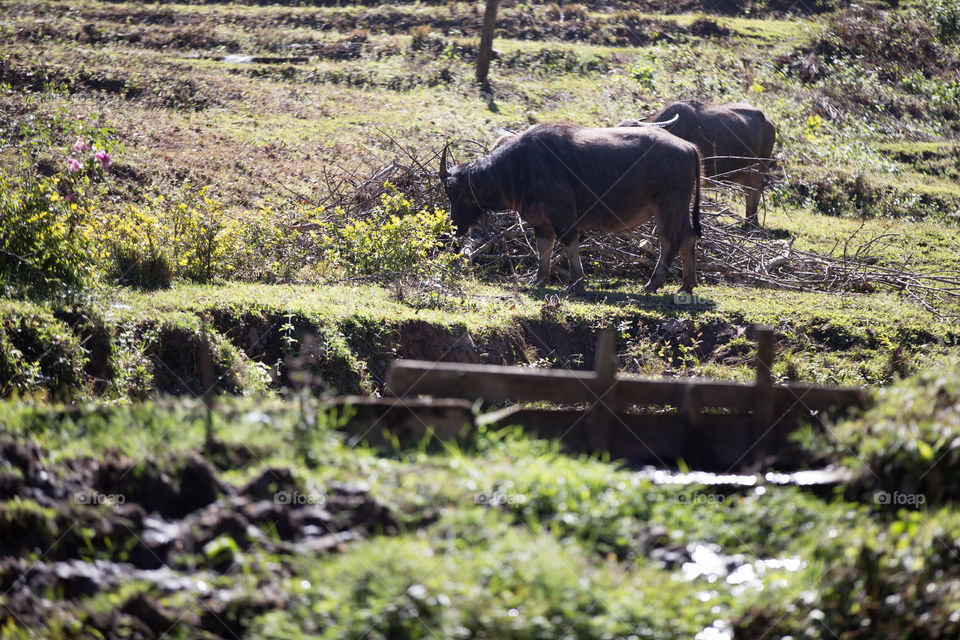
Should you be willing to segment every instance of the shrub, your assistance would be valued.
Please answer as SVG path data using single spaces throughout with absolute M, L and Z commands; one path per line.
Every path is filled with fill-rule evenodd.
M 130 205 L 124 209 L 104 211 L 99 214 L 98 224 L 109 231 L 104 243 L 105 271 L 121 283 L 150 288 L 168 285 L 174 274 L 197 282 L 206 283 L 217 277 L 228 277 L 231 271 L 228 257 L 239 240 L 239 227 L 235 220 L 228 219 L 220 202 L 207 196 L 207 187 L 192 191 L 188 186 L 180 200 L 169 200 L 163 196 L 148 198 L 142 205 Z
M 150 290 L 171 287 L 173 276 L 173 263 L 166 254 L 152 248 L 149 252 L 144 252 L 135 247 L 115 244 L 110 248 L 110 270 L 106 274 L 119 284 Z
M 336 212 L 323 223 L 316 237 L 324 259 L 350 277 L 370 277 L 389 280 L 408 278 L 433 278 L 443 280 L 452 274 L 458 261 L 458 256 L 442 252 L 444 241 L 452 232 L 450 217 L 440 208 L 413 210 L 412 202 L 387 182 L 389 192 L 382 195 L 381 204 L 365 219 L 346 219 L 342 212 Z
M 895 81 L 903 71 L 921 69 L 927 74 L 955 70 L 958 63 L 956 54 L 938 42 L 939 24 L 912 12 L 895 12 L 881 11 L 871 7 L 854 6 L 838 13 L 815 46 L 816 52 L 830 60 L 848 58 L 872 64 L 879 68 L 886 79 Z M 945 17 L 946 29 L 950 29 L 949 18 Z M 941 0 L 946 4 L 952 0 Z
M 880 390 L 875 405 L 861 417 L 841 423 L 830 432 L 837 440 L 829 450 L 835 456 L 847 457 L 847 463 L 861 474 L 853 490 L 869 493 L 879 491 L 922 494 L 928 503 L 960 500 L 960 372 L 956 362 L 949 365 L 929 370 Z
M 653 69 L 649 66 L 639 64 L 629 69 L 628 73 L 630 77 L 643 87 L 649 89 L 654 89 L 654 74 Z
M 55 165 L 61 169 L 50 176 L 37 176 L 32 169 L 41 152 L 56 146 L 54 140 L 62 138 L 64 125 L 58 118 L 48 121 L 38 117 L 36 127 L 22 127 L 20 134 L 31 142 L 23 150 L 23 164 L 16 174 L 0 173 L 0 284 L 27 294 L 40 295 L 80 288 L 95 270 L 98 230 L 89 223 L 97 203 L 96 193 L 112 160 L 108 151 L 117 148 L 108 140 L 109 129 L 98 129 L 77 125 L 72 129 L 77 135 L 64 155 L 58 150 Z
M 188 185 L 181 196 L 147 198 L 143 203 L 100 213 L 99 224 L 110 233 L 104 255 L 104 270 L 122 284 L 151 288 L 168 284 L 173 276 L 204 283 L 220 278 L 249 281 L 288 282 L 304 279 L 311 274 L 302 271 L 316 270 L 310 247 L 310 229 L 316 228 L 323 212 L 303 205 L 275 208 L 269 205 L 257 210 L 245 212 L 227 211 L 218 199 L 208 194 L 208 188 L 192 189 Z
M 208 283 L 218 276 L 229 276 L 231 269 L 226 257 L 240 232 L 236 221 L 226 218 L 220 202 L 207 196 L 207 186 L 197 191 L 186 191 L 184 200 L 168 210 L 167 230 L 171 232 L 170 243 L 176 265 L 185 277 L 196 282 Z
M 18 178 L 0 172 L 0 286 L 6 285 L 29 292 L 46 293 L 56 289 L 79 287 L 90 273 L 93 265 L 91 229 L 83 223 L 90 214 L 85 200 L 69 193 L 63 195 L 68 184 L 58 176 L 50 177 Z
M 0 309 L 0 398 L 18 394 L 43 392 L 56 399 L 69 400 L 82 395 L 84 380 L 84 366 L 87 360 L 87 356 L 76 335 L 63 323 L 56 319 L 47 311 L 32 307 L 25 309 L 13 306 L 3 305 Z

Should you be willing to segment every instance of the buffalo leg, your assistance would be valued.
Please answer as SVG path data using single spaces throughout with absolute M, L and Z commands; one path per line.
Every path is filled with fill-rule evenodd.
M 539 258 L 538 272 L 533 286 L 548 286 L 550 281 L 552 252 L 556 236 L 552 228 L 534 228 Z
M 682 263 L 682 269 L 683 273 L 681 291 L 691 293 L 697 282 L 696 275 L 696 238 L 691 229 L 691 235 L 684 240 L 680 249 L 680 255 Z
M 747 171 L 742 183 L 745 196 L 745 220 L 747 225 L 753 227 L 758 227 L 758 210 L 762 192 L 763 178 L 762 174 L 758 171 L 752 169 Z
M 673 261 L 677 254 L 679 248 L 675 242 L 665 237 L 661 237 L 660 242 L 660 251 L 657 263 L 653 273 L 648 283 L 644 288 L 644 292 L 654 292 L 660 288 L 666 278 L 669 269 Z M 667 235 L 662 233 L 661 236 Z
M 583 295 L 585 292 L 585 275 L 583 269 L 579 251 L 579 232 L 575 229 L 568 232 L 561 237 L 561 243 L 568 260 L 570 272 L 570 280 L 569 285 L 577 295 Z

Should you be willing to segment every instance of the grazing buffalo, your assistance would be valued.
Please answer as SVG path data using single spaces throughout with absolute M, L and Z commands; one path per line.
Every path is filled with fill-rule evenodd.
M 668 127 L 668 132 L 697 145 L 704 159 L 703 169 L 706 175 L 741 184 L 746 198 L 745 215 L 748 224 L 757 226 L 757 213 L 763 186 L 763 174 L 768 170 L 776 135 L 775 127 L 759 109 L 746 104 L 708 104 L 693 100 L 673 103 L 645 121 L 631 120 L 621 122 L 617 127 L 644 126 L 680 117 L 678 122 Z
M 666 121 L 651 122 L 635 121 L 628 121 L 629 123 L 620 126 L 646 127 L 663 128 L 669 127 L 677 122 L 680 116 L 675 116 L 671 119 Z M 502 129 L 498 131 L 505 131 L 493 144 L 490 148 L 491 151 L 511 140 L 520 134 Z
M 451 216 L 460 236 L 487 210 L 515 210 L 534 228 L 540 262 L 535 284 L 544 285 L 549 282 L 553 244 L 558 236 L 570 265 L 570 284 L 578 294 L 584 291 L 584 274 L 579 252 L 579 229 L 625 232 L 655 217 L 661 254 L 645 291 L 654 291 L 661 286 L 678 251 L 683 265 L 682 290 L 690 292 L 696 284 L 695 245 L 700 232 L 700 156 L 696 146 L 657 128 L 585 128 L 563 125 L 537 125 L 497 145 L 488 156 L 447 169 L 445 147 L 441 157 L 440 176 L 451 203 Z

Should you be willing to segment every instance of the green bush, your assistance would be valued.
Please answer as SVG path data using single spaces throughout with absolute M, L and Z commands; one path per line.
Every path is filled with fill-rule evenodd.
M 960 366 L 954 364 L 928 370 L 878 391 L 875 406 L 858 418 L 846 421 L 833 428 L 830 433 L 834 440 L 827 448 L 827 454 L 841 458 L 859 475 L 853 490 L 858 493 L 869 494 L 879 491 L 889 495 L 900 494 L 922 495 L 925 503 L 960 500 Z
M 187 185 L 181 193 L 168 196 L 161 195 L 127 207 L 98 213 L 99 225 L 108 230 L 107 249 L 103 256 L 103 269 L 120 283 L 148 288 L 167 285 L 174 276 L 202 283 L 222 279 L 273 282 L 292 282 L 310 278 L 314 267 L 309 230 L 315 227 L 322 211 L 301 206 L 275 208 L 269 205 L 253 211 L 230 211 L 206 188 L 194 189 Z
M 91 272 L 93 265 L 91 229 L 84 224 L 90 213 L 85 201 L 69 194 L 60 193 L 66 185 L 59 177 L 45 178 L 39 177 L 23 178 L 0 173 L 0 285 L 32 292 L 46 293 L 56 289 L 79 287 Z
M 0 397 L 33 393 L 45 393 L 57 399 L 72 399 L 82 394 L 84 385 L 84 368 L 88 358 L 76 335 L 66 325 L 55 318 L 47 311 L 28 305 L 27 309 L 6 305 L 0 306 Z
M 324 260 L 349 277 L 370 277 L 389 280 L 400 278 L 428 278 L 445 279 L 453 273 L 458 260 L 456 255 L 443 251 L 444 241 L 452 232 L 450 217 L 440 208 L 414 210 L 411 201 L 387 182 L 390 192 L 382 195 L 380 206 L 373 210 L 368 218 L 348 219 L 339 211 L 324 221 L 317 235 L 318 244 Z
M 939 39 L 944 43 L 960 42 L 960 1 L 956 0 L 935 0 L 929 8 L 931 18 L 936 28 Z
M 157 250 L 143 251 L 135 247 L 116 244 L 111 247 L 110 252 L 111 256 L 108 274 L 118 284 L 135 287 L 147 290 L 152 290 L 171 287 L 173 277 L 173 266 L 171 260 L 163 253 Z

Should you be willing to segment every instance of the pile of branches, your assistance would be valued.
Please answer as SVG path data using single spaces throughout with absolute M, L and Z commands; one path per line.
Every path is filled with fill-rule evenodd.
M 956 308 L 960 303 L 960 271 L 918 271 L 906 260 L 896 265 L 878 258 L 887 247 L 908 243 L 900 234 L 883 234 L 873 237 L 862 237 L 862 226 L 844 241 L 838 241 L 829 253 L 819 254 L 794 248 L 794 239 L 781 232 L 750 228 L 744 225 L 739 185 L 715 179 L 705 179 L 701 207 L 702 237 L 698 243 L 698 278 L 705 283 L 722 283 L 798 291 L 853 292 L 902 291 L 939 316 L 942 308 Z M 381 131 L 395 157 L 371 174 L 341 174 L 336 180 L 326 177 L 326 192 L 320 203 L 328 208 L 341 207 L 348 215 L 362 217 L 378 204 L 389 183 L 404 193 L 416 208 L 449 206 L 438 177 L 440 149 L 424 151 L 406 147 L 389 134 Z M 538 261 L 533 230 L 514 211 L 488 213 L 458 247 L 472 264 L 490 273 L 533 280 Z M 581 255 L 589 278 L 628 278 L 643 282 L 650 276 L 659 254 L 659 244 L 652 221 L 627 234 L 581 233 Z M 461 145 L 461 162 L 487 152 L 484 144 L 468 140 L 469 145 Z M 553 256 L 555 277 L 566 278 L 566 259 L 557 243 Z M 670 271 L 679 278 L 679 260 Z
M 300 200 L 329 211 L 339 209 L 350 218 L 363 219 L 381 202 L 381 195 L 393 193 L 393 189 L 400 191 L 417 209 L 447 206 L 439 178 L 440 150 L 434 150 L 425 154 L 414 148 L 405 147 L 393 136 L 380 129 L 376 129 L 385 142 L 392 159 L 384 163 L 373 157 L 356 156 L 353 166 L 336 164 L 324 169 L 317 179 L 317 186 L 311 196 L 290 190 L 278 180 L 276 184 Z M 369 166 L 378 166 L 376 170 L 369 172 Z M 474 142 L 483 151 L 487 147 Z
M 702 236 L 697 245 L 697 272 L 700 282 L 734 284 L 794 291 L 849 292 L 868 293 L 884 289 L 904 292 L 935 314 L 944 315 L 938 310 L 960 304 L 960 271 L 917 271 L 906 258 L 899 264 L 882 263 L 879 257 L 887 247 L 905 245 L 907 240 L 901 234 L 885 234 L 861 238 L 863 225 L 844 241 L 837 241 L 829 253 L 821 254 L 794 248 L 794 239 L 780 232 L 747 227 L 739 210 L 734 214 L 727 203 L 736 198 L 739 187 L 714 182 L 704 192 L 713 195 L 701 201 Z M 538 268 L 533 230 L 514 212 L 498 212 L 489 215 L 486 222 L 470 233 L 463 248 L 472 263 L 496 271 L 532 278 Z M 652 220 L 627 234 L 581 233 L 581 256 L 588 275 L 604 278 L 634 278 L 642 285 L 651 274 L 659 255 L 659 242 Z M 552 258 L 558 276 L 565 277 L 566 260 L 558 244 Z M 680 266 L 677 260 L 670 272 L 677 280 L 680 276 Z

